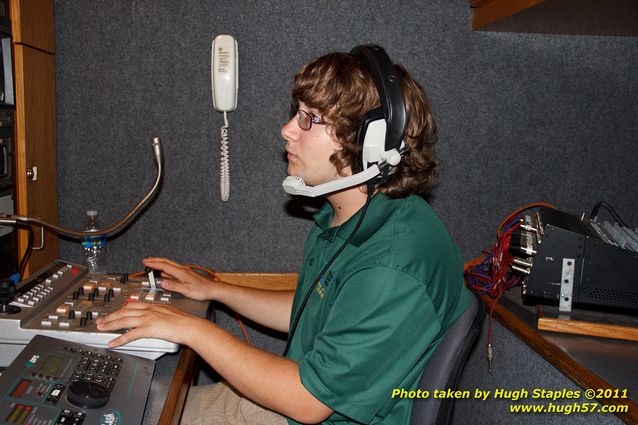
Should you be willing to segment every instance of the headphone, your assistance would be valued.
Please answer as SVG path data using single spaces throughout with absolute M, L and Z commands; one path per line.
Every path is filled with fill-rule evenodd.
M 360 171 L 366 170 L 370 165 L 384 161 L 393 162 L 389 156 L 394 155 L 394 162 L 398 163 L 405 152 L 402 147 L 407 120 L 407 115 L 401 83 L 393 63 L 382 47 L 372 44 L 355 46 L 350 53 L 360 58 L 371 74 L 379 95 L 381 106 L 366 113 L 357 132 L 356 140 L 362 152 L 358 165 Z
M 282 186 L 287 194 L 315 197 L 372 181 L 380 176 L 382 183 L 399 163 L 408 149 L 403 142 L 407 119 L 406 107 L 403 98 L 402 86 L 394 65 L 386 53 L 380 46 L 371 44 L 358 46 L 351 50 L 351 54 L 361 59 L 371 74 L 379 95 L 381 107 L 368 112 L 364 117 L 360 126 L 357 131 L 356 142 L 361 148 L 361 155 L 352 166 L 354 174 L 315 186 L 307 186 L 301 177 L 289 176 L 283 181 Z

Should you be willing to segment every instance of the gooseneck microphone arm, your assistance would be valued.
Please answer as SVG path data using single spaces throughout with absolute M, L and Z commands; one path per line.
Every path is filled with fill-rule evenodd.
M 132 221 L 155 195 L 161 182 L 163 174 L 163 169 L 162 165 L 163 161 L 162 150 L 159 137 L 153 137 L 152 142 L 153 153 L 157 168 L 157 175 L 153 186 L 147 194 L 119 221 L 107 229 L 94 231 L 78 231 L 66 228 L 49 223 L 37 218 L 13 215 L 5 217 L 0 217 L 0 224 L 16 225 L 17 224 L 29 224 L 41 226 L 59 234 L 74 238 L 79 238 L 101 236 L 107 237 L 116 234 Z

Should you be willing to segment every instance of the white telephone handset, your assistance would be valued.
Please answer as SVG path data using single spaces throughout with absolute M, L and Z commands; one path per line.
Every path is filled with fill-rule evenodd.
M 221 152 L 220 183 L 221 197 L 223 201 L 228 201 L 230 189 L 230 172 L 228 139 L 228 125 L 227 112 L 235 111 L 237 104 L 238 80 L 238 53 L 236 40 L 231 35 L 219 35 L 212 41 L 211 52 L 211 74 L 213 105 L 216 110 L 224 113 L 224 125 L 221 129 Z

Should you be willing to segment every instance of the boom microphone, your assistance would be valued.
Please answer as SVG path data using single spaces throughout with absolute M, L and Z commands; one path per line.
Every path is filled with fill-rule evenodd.
M 408 150 L 405 146 L 399 153 L 395 148 L 382 154 L 383 162 L 369 166 L 366 170 L 353 175 L 335 180 L 315 186 L 307 186 L 301 177 L 293 176 L 289 176 L 283 181 L 282 185 L 286 193 L 293 195 L 298 195 L 310 197 L 315 197 L 345 189 L 362 184 L 378 176 L 387 169 L 398 165 L 401 160 L 402 155 Z

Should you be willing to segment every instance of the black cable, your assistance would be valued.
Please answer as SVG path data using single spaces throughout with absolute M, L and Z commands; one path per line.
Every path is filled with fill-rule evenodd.
M 21 222 L 17 228 L 28 231 L 27 246 L 18 267 L 19 278 L 20 282 L 24 277 L 24 273 L 29 259 L 32 252 L 33 244 L 33 231 L 30 225 L 23 225 Z
M 593 208 L 590 214 L 590 219 L 594 219 L 598 214 L 598 210 L 602 207 L 606 209 L 621 226 L 625 227 L 629 227 L 620 217 L 608 203 L 604 201 L 598 201 Z
M 284 358 L 287 354 L 293 337 L 302 313 L 305 308 L 310 296 L 320 281 L 320 280 L 332 264 L 345 248 L 351 241 L 362 223 L 373 195 L 374 190 L 376 183 L 375 179 L 367 183 L 367 194 L 366 201 L 361 211 L 361 214 L 355 226 L 352 231 L 344 242 L 326 264 L 315 279 L 313 283 L 306 293 L 298 311 L 289 330 L 286 346 L 282 355 Z

